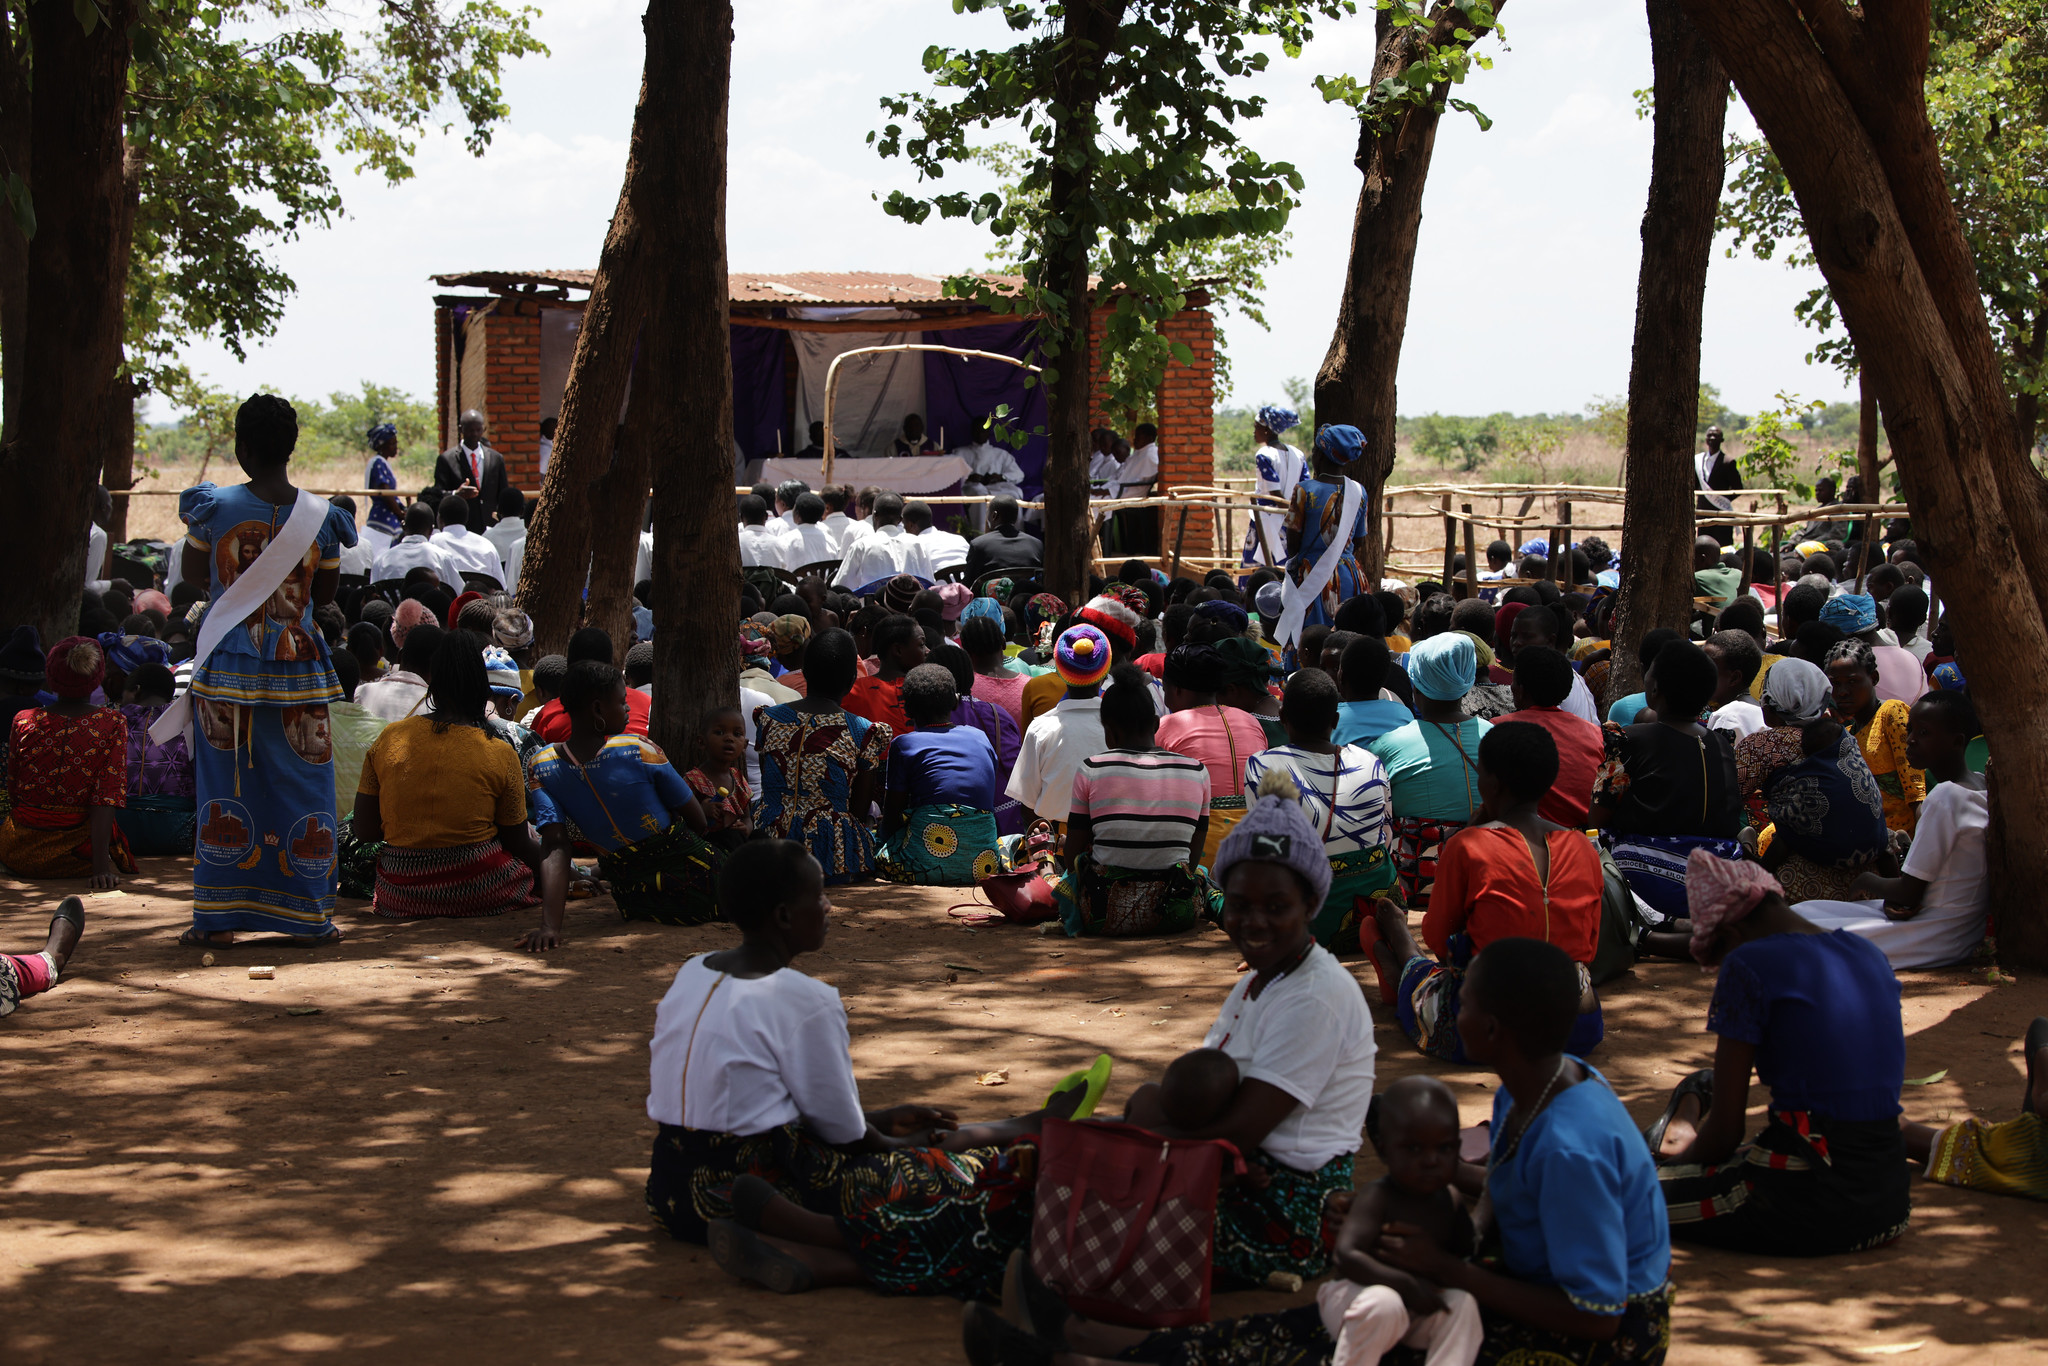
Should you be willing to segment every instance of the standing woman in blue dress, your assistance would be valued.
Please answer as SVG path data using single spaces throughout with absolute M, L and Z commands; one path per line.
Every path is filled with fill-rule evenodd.
M 364 485 L 366 489 L 398 489 L 395 467 L 398 457 L 397 431 L 394 423 L 386 422 L 370 428 L 365 437 L 371 451 L 365 467 Z M 397 496 L 371 498 L 364 533 L 374 553 L 380 553 L 403 535 L 403 508 Z
M 1284 524 L 1288 558 L 1283 612 L 1274 639 L 1284 647 L 1294 646 L 1307 626 L 1333 624 L 1340 602 L 1377 587 L 1366 582 L 1358 559 L 1370 526 L 1365 488 L 1341 472 L 1356 461 L 1364 449 L 1364 436 L 1355 426 L 1327 424 L 1316 431 L 1310 474 L 1294 486 Z
M 193 671 L 193 754 L 198 830 L 193 925 L 179 940 L 188 945 L 232 943 L 237 931 L 283 934 L 316 944 L 337 943 L 344 936 L 331 922 L 335 894 L 336 804 L 328 707 L 343 696 L 313 610 L 334 600 L 341 549 L 357 542 L 352 514 L 331 506 L 308 548 L 269 596 L 227 632 Z M 203 482 L 180 495 L 179 514 L 189 530 L 181 547 L 185 582 L 209 584 L 208 601 L 216 605 L 286 524 L 301 496 L 287 475 L 299 428 L 293 407 L 279 396 L 258 394 L 242 404 L 236 415 L 236 456 L 249 482 L 226 488 Z

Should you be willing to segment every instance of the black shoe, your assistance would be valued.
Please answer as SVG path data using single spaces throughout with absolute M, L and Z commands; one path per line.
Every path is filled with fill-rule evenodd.
M 1063 1328 L 1072 1314 L 1061 1295 L 1037 1278 L 1030 1269 L 1028 1250 L 1020 1248 L 1013 1252 L 1006 1266 L 1002 1287 L 1002 1315 L 1010 1323 L 1044 1341 L 1055 1351 L 1068 1350 Z
M 2048 1016 L 2034 1018 L 2024 1037 L 2024 1049 L 2027 1075 L 2027 1087 L 2022 1106 L 2022 1113 L 2036 1113 L 2036 1107 L 2033 1098 L 2036 1086 L 2036 1064 L 2040 1054 L 2048 1048 Z
M 1697 1096 L 1701 1104 L 1700 1119 L 1704 1119 L 1712 1101 L 1714 1074 L 1712 1069 L 1701 1069 L 1687 1076 L 1675 1088 L 1662 1114 L 1644 1134 L 1654 1159 L 1660 1155 L 1664 1137 L 1683 1099 L 1689 1095 Z
M 997 1309 L 980 1302 L 969 1302 L 964 1308 L 962 1324 L 962 1346 L 970 1366 L 1051 1366 L 1054 1350 L 1051 1346 L 1009 1322 Z

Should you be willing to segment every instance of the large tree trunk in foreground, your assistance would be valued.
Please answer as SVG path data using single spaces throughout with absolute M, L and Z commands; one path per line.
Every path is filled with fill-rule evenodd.
M 1647 0 L 1654 79 L 1654 133 L 1651 181 L 1641 232 L 1643 243 L 1628 403 L 1622 552 L 1627 564 L 1618 599 L 1607 701 L 1640 690 L 1638 651 L 1643 635 L 1657 627 L 1686 630 L 1693 598 L 1694 456 L 1705 285 L 1724 168 L 1721 144 L 1728 81 L 1706 40 L 1685 18 L 1679 0 Z
M 589 519 L 591 545 L 588 624 L 604 630 L 612 640 L 621 666 L 632 635 L 633 580 L 651 475 L 650 440 L 660 407 L 654 394 L 644 392 L 629 408 L 609 473 L 594 486 Z
M 1780 0 L 1686 0 L 1686 6 L 1745 99 L 1788 177 L 1821 269 L 1877 396 L 1902 484 L 1992 752 L 1994 798 L 1989 846 L 1993 911 L 2007 961 L 2048 967 L 2048 920 L 2037 894 L 2048 875 L 2048 729 L 2038 724 L 2038 683 L 2048 663 L 2048 507 L 2045 487 L 2017 438 L 1966 240 L 1947 192 L 1922 93 L 1929 37 L 1928 5 L 1896 2 L 1851 12 L 1837 0 L 1807 0 L 1798 12 Z
M 112 515 L 108 529 L 109 548 L 128 540 L 129 491 L 134 482 L 134 458 L 135 404 L 140 392 L 134 378 L 120 371 L 123 357 L 117 336 L 107 380 L 107 392 L 101 404 L 99 481 L 112 491 Z M 116 231 L 116 256 L 124 289 L 132 253 L 134 223 L 138 208 L 143 159 L 139 149 L 131 145 L 124 148 L 121 208 Z M 153 585 L 135 584 L 138 590 Z
M 555 446 L 532 519 L 517 592 L 534 625 L 535 656 L 562 652 L 575 628 L 592 554 L 592 500 L 619 447 L 619 422 L 632 371 L 634 345 L 646 318 L 648 294 L 639 275 L 642 265 L 640 217 L 634 202 L 649 156 L 649 92 L 654 73 L 650 56 L 638 104 L 622 188 L 584 312 L 559 413 Z
M 1355 164 L 1363 175 L 1345 284 L 1334 334 L 1314 385 L 1317 423 L 1356 425 L 1366 438 L 1364 454 L 1345 472 L 1364 486 L 1368 517 L 1367 563 L 1360 565 L 1369 584 L 1380 581 L 1389 547 L 1383 543 L 1382 490 L 1395 462 L 1397 411 L 1396 382 L 1407 317 L 1424 190 L 1440 117 L 1435 108 L 1446 96 L 1448 85 L 1438 86 L 1430 104 L 1402 105 L 1382 118 L 1361 121 Z M 1472 24 L 1474 41 L 1485 33 L 1462 11 L 1440 4 L 1431 31 L 1392 27 L 1388 10 L 1379 11 L 1372 84 L 1400 75 L 1420 56 L 1426 43 L 1452 45 L 1457 29 Z
M 1126 0 L 1084 0 L 1066 6 L 1064 43 L 1055 76 L 1056 104 L 1066 112 L 1056 129 L 1048 197 L 1053 216 L 1066 227 L 1047 266 L 1047 283 L 1058 291 L 1067 313 L 1052 339 L 1057 376 L 1048 395 L 1048 452 L 1042 487 L 1046 590 L 1076 605 L 1086 597 L 1093 565 L 1088 476 L 1092 298 L 1089 265 L 1096 217 L 1088 202 L 1095 163 L 1100 156 L 1095 108 L 1104 93 L 1102 60 L 1122 21 Z
M 12 440 L 19 415 L 26 332 L 26 291 L 29 243 L 21 230 L 12 204 L 0 203 L 0 447 Z M 32 184 L 32 92 L 30 87 L 26 25 L 17 27 L 8 6 L 0 5 L 0 160 L 25 184 Z
M 36 77 L 32 138 L 38 229 L 28 253 L 24 324 L 27 343 L 5 366 L 21 370 L 20 413 L 13 440 L 0 450 L 0 583 L 7 586 L 0 624 L 33 623 L 47 645 L 76 631 L 101 430 L 101 411 L 121 333 L 126 261 L 117 256 L 123 188 L 123 112 L 133 14 L 130 0 L 107 0 L 87 34 L 70 0 L 37 0 L 28 13 Z
M 725 224 L 732 9 L 727 0 L 653 0 L 646 15 L 648 149 L 640 167 L 645 192 L 635 204 L 650 239 L 664 244 L 660 263 L 648 271 L 647 373 L 662 380 L 642 386 L 642 400 L 652 406 L 649 457 L 656 471 L 653 614 L 656 621 L 652 737 L 680 761 L 688 761 L 705 713 L 737 702 L 740 565 L 734 497 L 732 393 Z

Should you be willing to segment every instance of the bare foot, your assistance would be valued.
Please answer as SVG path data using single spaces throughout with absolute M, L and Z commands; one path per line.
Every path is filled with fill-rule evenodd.
M 1664 1134 L 1660 1151 L 1660 1156 L 1671 1157 L 1683 1152 L 1692 1144 L 1697 1135 L 1697 1126 L 1702 1114 L 1701 1104 L 1697 1096 L 1689 1094 L 1681 1099 Z

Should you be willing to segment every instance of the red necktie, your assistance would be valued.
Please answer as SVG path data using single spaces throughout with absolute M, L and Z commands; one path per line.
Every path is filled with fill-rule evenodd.
M 470 456 L 472 468 L 472 482 L 480 491 L 481 485 L 480 449 L 471 452 Z

